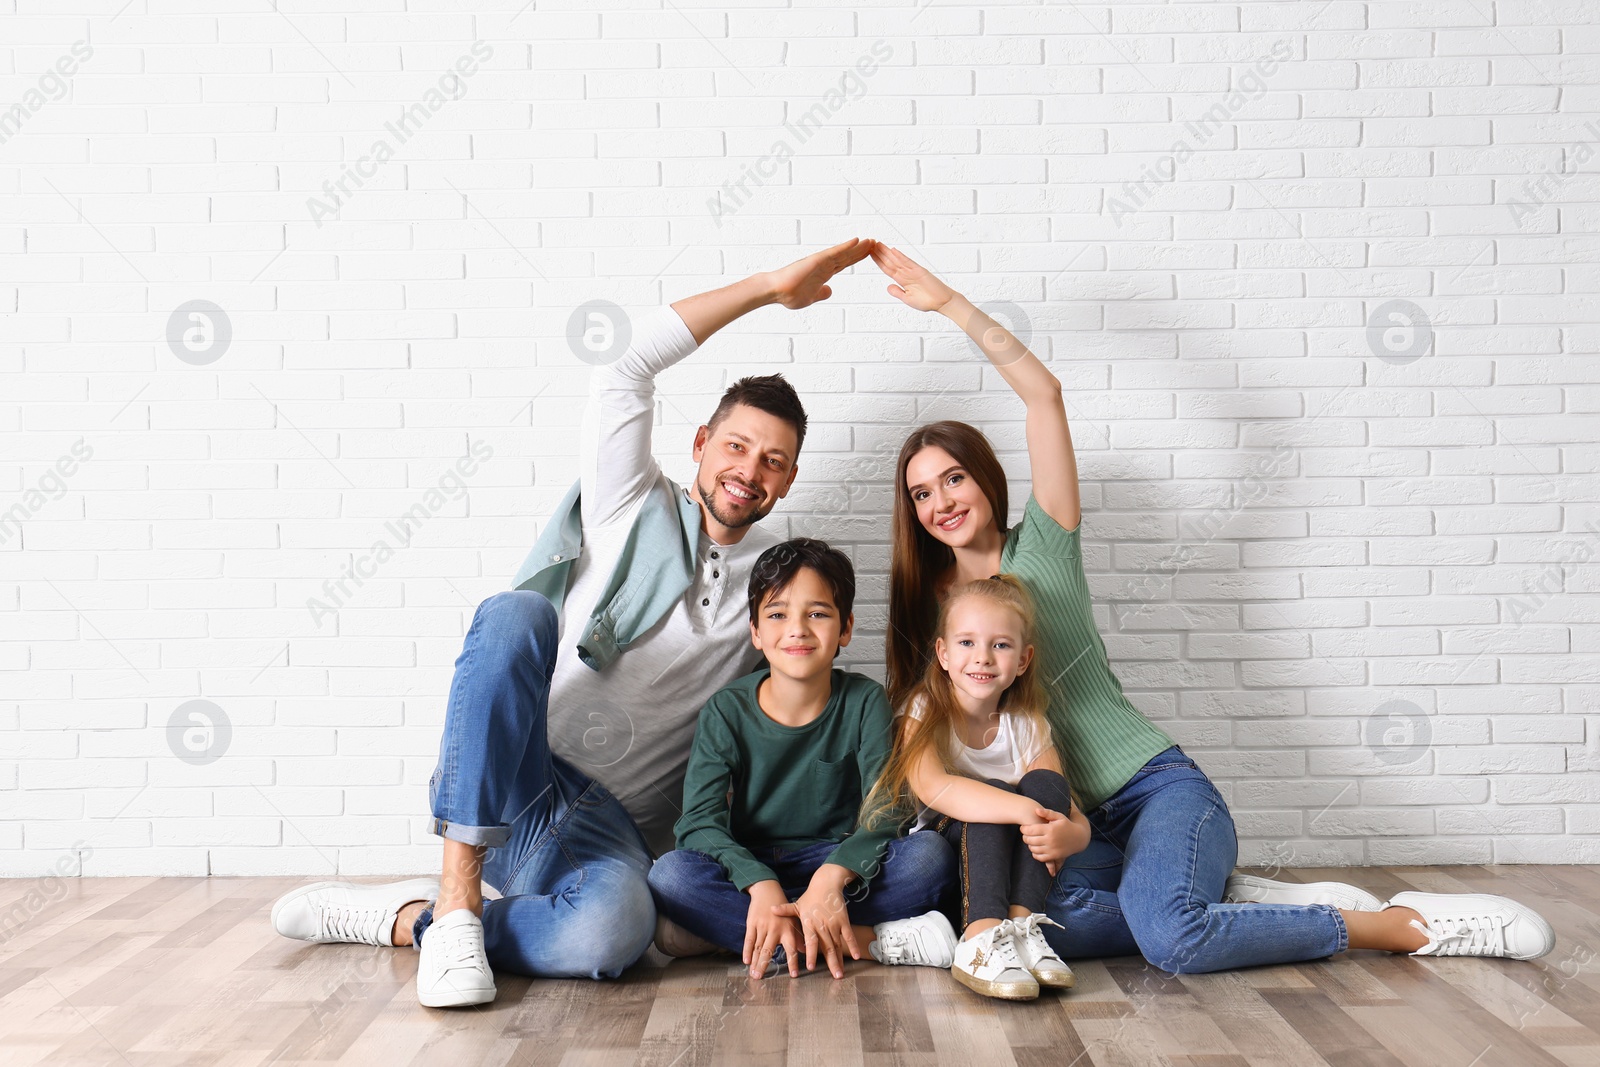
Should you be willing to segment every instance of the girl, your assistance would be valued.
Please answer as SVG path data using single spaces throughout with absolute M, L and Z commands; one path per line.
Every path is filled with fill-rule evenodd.
M 1024 1000 L 1037 998 L 1041 986 L 1071 987 L 1073 974 L 1044 938 L 1042 926 L 1054 923 L 1043 914 L 1052 879 L 1063 859 L 1088 845 L 1089 823 L 1074 806 L 1043 713 L 1046 702 L 1033 654 L 1034 610 L 1021 584 L 1014 577 L 999 575 L 963 585 L 944 600 L 935 629 L 934 658 L 902 707 L 896 747 L 862 806 L 869 824 L 915 801 L 919 807 L 915 831 L 929 829 L 942 833 L 959 855 L 964 929 L 951 972 L 965 986 L 990 997 Z
M 1366 948 L 1420 954 L 1537 958 L 1554 948 L 1554 933 L 1542 916 L 1508 898 L 1483 894 L 1400 893 L 1386 903 L 1355 887 L 1338 883 L 1292 884 L 1229 877 L 1237 856 L 1237 839 L 1227 805 L 1205 772 L 1125 697 L 1099 634 L 1084 572 L 1078 473 L 1060 380 L 1010 332 L 898 250 L 874 242 L 870 255 L 894 283 L 887 291 L 913 309 L 940 313 L 962 328 L 1023 402 L 1032 487 L 1020 523 L 1010 527 L 1006 477 L 985 435 L 963 422 L 936 422 L 914 431 L 901 450 L 896 474 L 887 659 L 890 699 L 897 704 L 924 674 L 933 607 L 968 580 L 1002 571 L 1018 575 L 1039 607 L 1037 641 L 1052 675 L 1045 682 L 1052 735 L 1094 830 L 1090 845 L 1060 871 L 1046 906 L 1052 943 L 1067 958 L 1137 954 L 1176 974 L 1321 958 L 1348 949 Z M 1143 531 L 1161 530 L 1159 518 L 1137 524 Z

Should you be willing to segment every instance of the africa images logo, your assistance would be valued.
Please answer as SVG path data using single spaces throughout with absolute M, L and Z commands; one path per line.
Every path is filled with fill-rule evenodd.
M 486 442 L 472 441 L 467 454 L 460 457 L 416 503 L 384 525 L 386 535 L 375 541 L 365 553 L 355 556 L 340 578 L 326 580 L 321 587 L 327 601 L 312 596 L 306 600 L 306 606 L 314 625 L 320 626 L 324 618 L 330 618 L 390 559 L 401 549 L 407 547 L 416 532 L 444 508 L 448 500 L 461 498 L 467 493 L 466 481 L 480 470 L 480 461 L 487 461 L 494 456 L 493 447 Z

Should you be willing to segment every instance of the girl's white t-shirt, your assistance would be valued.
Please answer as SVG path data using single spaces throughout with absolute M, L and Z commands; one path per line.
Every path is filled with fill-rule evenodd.
M 954 770 L 980 781 L 995 779 L 1015 786 L 1027 772 L 1028 767 L 1052 743 L 1048 725 L 1037 731 L 1029 717 L 1001 711 L 996 735 L 987 747 L 971 748 L 959 737 L 953 746 Z M 912 828 L 913 833 L 936 822 L 941 813 L 919 805 L 917 819 Z M 920 720 L 923 716 L 924 704 L 920 694 L 907 709 L 899 712 Z

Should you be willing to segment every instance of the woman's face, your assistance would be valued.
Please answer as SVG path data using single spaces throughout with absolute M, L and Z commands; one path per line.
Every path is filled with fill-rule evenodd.
M 934 538 L 952 548 L 963 548 L 994 524 L 993 510 L 987 497 L 968 471 L 944 449 L 929 445 L 914 455 L 906 467 L 906 485 L 910 502 L 921 525 Z

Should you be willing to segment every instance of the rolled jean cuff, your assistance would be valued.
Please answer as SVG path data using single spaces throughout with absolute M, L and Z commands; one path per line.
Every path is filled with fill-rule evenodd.
M 1343 952 L 1348 949 L 1349 939 L 1347 926 L 1338 908 L 1332 905 L 1312 905 L 1327 909 L 1331 914 L 1337 930 L 1336 946 L 1330 955 Z
M 415 951 L 420 952 L 421 942 L 426 931 L 432 924 L 434 907 L 437 901 L 428 901 L 425 908 L 414 921 L 412 929 L 412 946 Z
M 429 820 L 427 829 L 430 834 L 474 846 L 483 846 L 493 848 L 503 847 L 510 838 L 510 826 L 482 827 L 453 823 L 435 816 Z

